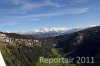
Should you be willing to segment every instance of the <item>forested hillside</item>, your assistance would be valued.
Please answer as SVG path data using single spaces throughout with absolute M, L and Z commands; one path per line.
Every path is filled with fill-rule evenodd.
M 38 63 L 39 57 L 43 56 L 41 57 L 48 57 L 52 55 L 54 54 L 52 53 L 50 44 L 45 44 L 46 40 L 42 40 L 44 41 L 35 39 L 32 37 L 28 37 L 26 36 L 13 33 L 2 33 L 0 37 L 0 51 L 1 51 L 7 66 L 36 66 L 37 61 Z
M 43 57 L 50 58 L 50 57 L 52 58 L 57 57 L 55 58 L 63 57 L 68 58 L 66 57 L 71 57 L 76 58 L 77 56 L 80 57 L 94 57 L 94 62 L 96 63 L 80 64 L 82 63 L 78 64 L 77 65 L 77 61 L 75 58 L 74 63 L 75 64 L 53 64 L 49 66 L 99 66 L 98 65 L 100 62 L 100 44 L 99 46 L 100 42 L 100 26 L 96 26 L 98 27 L 94 27 L 77 32 L 69 34 L 61 35 L 55 37 L 39 38 L 34 37 L 30 36 L 21 35 L 13 33 L 2 33 L 1 31 L 0 40 L 0 51 L 1 51 L 7 66 L 48 66 L 50 65 L 48 64 L 40 64 L 39 61 L 39 57 Z
M 94 57 L 94 62 L 96 63 L 86 64 L 82 64 L 82 66 L 99 66 L 100 62 L 100 26 L 96 26 L 98 27 L 95 27 L 84 30 L 77 32 L 67 35 L 59 36 L 55 38 L 58 40 L 57 43 L 57 48 L 59 49 L 59 53 L 63 55 L 61 56 L 68 57 L 75 57 L 73 58 L 80 57 Z M 76 60 L 73 61 L 76 63 Z

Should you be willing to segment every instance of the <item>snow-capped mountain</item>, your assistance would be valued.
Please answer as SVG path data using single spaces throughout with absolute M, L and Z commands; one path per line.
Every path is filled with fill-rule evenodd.
M 28 31 L 22 32 L 18 32 L 19 34 L 30 35 L 42 37 L 48 37 L 61 35 L 65 34 L 69 34 L 75 32 L 85 29 L 92 27 L 95 27 L 93 26 L 86 26 L 88 27 L 83 27 L 73 28 L 69 28 L 65 27 L 61 28 L 57 27 L 49 28 L 43 28 L 35 30 Z
M 41 33 L 54 32 L 65 31 L 69 29 L 70 28 L 57 28 L 53 27 L 55 28 L 44 28 L 33 30 L 24 32 L 20 32 L 18 33 L 25 34 L 36 34 L 34 33 L 38 34 L 36 33 Z
M 47 37 L 56 36 L 60 35 L 67 34 L 74 32 L 76 32 L 83 29 L 84 28 L 57 28 L 53 27 L 55 28 L 42 28 L 38 30 L 29 31 L 23 32 L 18 32 L 19 34 L 30 35 L 42 37 Z

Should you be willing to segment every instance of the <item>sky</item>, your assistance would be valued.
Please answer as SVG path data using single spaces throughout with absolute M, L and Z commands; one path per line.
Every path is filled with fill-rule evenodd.
M 0 0 L 0 31 L 8 31 L 13 32 L 22 31 L 33 30 L 43 28 L 61 27 L 65 27 L 68 28 L 85 26 L 92 25 L 100 25 L 100 0 Z

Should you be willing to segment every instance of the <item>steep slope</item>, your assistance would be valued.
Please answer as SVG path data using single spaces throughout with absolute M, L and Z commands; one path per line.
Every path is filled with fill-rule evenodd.
M 1 42 L 0 45 L 0 49 L 2 52 L 4 58 L 7 66 L 35 66 L 36 62 L 37 63 L 40 56 L 46 57 L 50 57 L 48 56 L 52 54 L 52 53 L 49 47 L 48 46 L 44 46 L 40 47 L 40 46 L 29 47 L 24 45 L 20 45 L 20 47 L 16 46 L 6 45 L 6 44 Z
M 51 48 L 49 44 L 45 44 L 45 43 L 44 39 L 43 41 L 35 39 L 32 39 L 34 38 L 28 36 L 27 38 L 27 36 L 11 33 L 0 33 L 0 51 L 1 51 L 7 66 L 36 66 L 37 61 L 38 63 L 39 57 L 43 56 L 41 57 L 48 57 L 52 55 L 52 53 Z M 5 41 L 7 38 L 7 42 Z
M 96 26 L 98 27 L 93 27 L 88 29 L 77 32 L 67 35 L 62 35 L 54 38 L 57 39 L 57 47 L 62 55 L 62 56 L 67 57 L 72 57 L 77 58 L 78 56 L 81 57 L 94 57 L 95 64 L 99 63 L 100 63 L 100 26 Z M 84 66 L 88 66 L 88 64 L 83 65 L 85 64 L 82 65 Z M 91 64 L 91 66 L 94 66 L 94 65 L 94 64 Z M 76 59 L 74 61 L 76 64 Z M 99 65 L 95 65 L 95 66 L 97 66 Z
M 56 57 L 56 58 L 60 56 L 61 57 L 71 57 L 76 58 L 77 56 L 81 57 L 85 56 L 83 57 L 94 57 L 95 65 L 94 63 L 92 64 L 81 64 L 81 66 L 100 66 L 98 65 L 100 62 L 100 26 L 96 26 L 98 27 L 94 27 L 80 31 L 74 33 L 62 35 L 54 37 L 42 38 L 37 38 L 37 39 L 31 36 L 22 35 L 13 33 L 3 33 L 1 31 L 0 42 L 0 51 L 1 51 L 7 66 L 48 66 L 46 63 L 46 65 L 38 63 L 39 61 L 39 57 L 44 57 L 48 58 L 52 57 L 50 58 Z M 73 65 L 67 64 L 60 64 L 62 65 L 58 64 L 53 64 L 50 66 L 75 66 L 75 64 Z M 2 33 L 3 35 L 4 40 L 7 39 L 8 42 L 2 41 L 1 39 L 2 37 Z M 76 63 L 76 59 L 75 58 L 74 63 L 75 63 Z M 8 40 L 11 40 L 10 43 Z M 77 63 L 76 65 L 79 66 Z

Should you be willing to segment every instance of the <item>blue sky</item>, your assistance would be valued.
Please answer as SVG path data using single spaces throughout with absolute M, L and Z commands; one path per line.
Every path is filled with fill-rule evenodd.
M 0 0 L 0 31 L 9 31 L 13 32 L 20 31 L 24 31 L 38 29 L 48 27 L 46 28 L 57 27 L 67 27 L 65 28 L 70 27 L 68 28 L 76 27 L 92 25 L 100 25 L 100 0 Z

